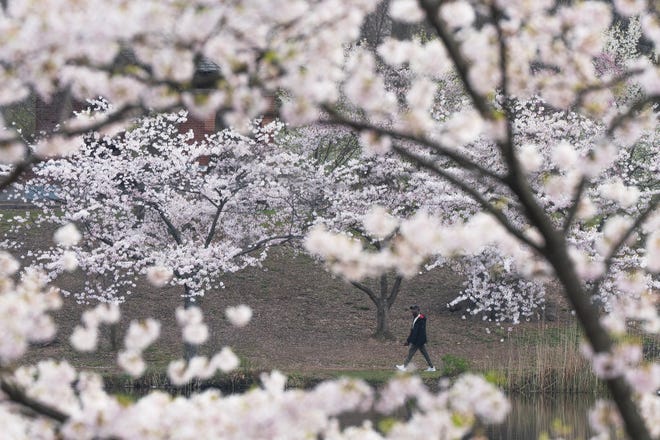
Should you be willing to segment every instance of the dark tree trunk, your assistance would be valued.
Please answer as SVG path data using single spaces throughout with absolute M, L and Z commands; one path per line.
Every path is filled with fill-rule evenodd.
M 356 282 L 351 282 L 354 286 L 366 294 L 376 307 L 376 329 L 373 337 L 380 339 L 394 339 L 389 327 L 390 317 L 390 310 L 395 301 L 399 291 L 402 280 L 402 277 L 396 275 L 391 288 L 388 285 L 388 278 L 387 274 L 382 274 L 379 279 L 379 288 L 377 293 L 366 285 Z
M 379 301 L 375 303 L 376 309 L 376 330 L 374 334 L 375 337 L 381 339 L 393 339 L 393 336 L 391 332 L 389 327 L 390 317 L 390 306 L 384 301 Z
M 613 341 L 600 322 L 600 316 L 589 295 L 578 278 L 567 251 L 565 243 L 558 235 L 550 236 L 556 240 L 548 242 L 546 258 L 553 265 L 556 274 L 563 286 L 565 295 L 573 307 L 580 323 L 595 353 L 606 353 L 611 352 Z M 632 390 L 623 377 L 616 377 L 609 379 L 603 379 L 624 420 L 627 433 L 632 438 L 642 440 L 651 439 L 646 427 L 632 396 Z

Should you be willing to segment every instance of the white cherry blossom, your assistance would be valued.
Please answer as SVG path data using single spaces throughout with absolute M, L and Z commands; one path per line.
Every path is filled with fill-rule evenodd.
M 429 23 L 422 38 L 381 45 L 381 61 L 362 40 L 363 23 L 379 2 L 331 0 L 262 2 L 59 0 L 44 8 L 40 1 L 6 1 L 0 14 L 0 104 L 5 108 L 30 96 L 47 103 L 62 93 L 77 101 L 100 96 L 112 103 L 100 118 L 86 115 L 73 122 L 64 111 L 56 126 L 34 137 L 12 128 L 0 131 L 4 159 L 10 162 L 8 180 L 35 161 L 44 161 L 35 178 L 59 186 L 53 193 L 69 203 L 74 181 L 92 194 L 62 211 L 41 206 L 47 222 L 84 222 L 77 214 L 87 210 L 85 237 L 103 244 L 105 261 L 97 263 L 70 235 L 62 243 L 93 276 L 117 266 L 110 292 L 99 294 L 91 284 L 77 298 L 119 299 L 130 292 L 131 283 L 155 264 L 170 267 L 189 301 L 219 282 L 210 275 L 237 271 L 261 260 L 243 252 L 281 232 L 260 227 L 266 222 L 224 217 L 219 224 L 228 239 L 206 242 L 217 209 L 232 192 L 232 179 L 249 172 L 249 191 L 232 200 L 231 208 L 266 204 L 287 219 L 305 185 L 285 178 L 307 164 L 306 156 L 272 151 L 280 136 L 259 137 L 246 123 L 264 112 L 274 94 L 283 101 L 280 114 L 291 124 L 341 125 L 374 134 L 372 141 L 387 140 L 411 167 L 424 166 L 429 175 L 406 171 L 406 179 L 393 179 L 387 154 L 332 170 L 338 182 L 353 189 L 355 203 L 342 215 L 331 191 L 305 194 L 327 202 L 325 230 L 315 228 L 307 242 L 310 250 L 324 256 L 329 267 L 354 282 L 394 270 L 409 277 L 443 254 L 468 260 L 466 272 L 499 264 L 534 280 L 517 279 L 526 299 L 536 299 L 545 276 L 554 276 L 570 299 L 595 293 L 610 321 L 609 328 L 621 330 L 629 320 L 639 321 L 641 330 L 657 334 L 660 325 L 653 296 L 658 284 L 645 272 L 656 271 L 657 241 L 653 220 L 620 243 L 641 212 L 657 203 L 657 112 L 651 107 L 659 84 L 657 66 L 637 49 L 639 36 L 620 46 L 636 50 L 614 51 L 608 31 L 618 16 L 637 16 L 650 54 L 660 45 L 660 24 L 649 1 L 635 0 L 568 2 L 537 1 L 443 2 L 391 1 L 387 16 L 406 23 Z M 4 400 L 0 410 L 5 431 L 18 437 L 153 438 L 239 438 L 380 437 L 371 424 L 344 428 L 332 420 L 342 411 L 369 410 L 374 393 L 361 381 L 339 380 L 308 391 L 281 389 L 282 378 L 265 379 L 264 388 L 224 398 L 215 390 L 186 398 L 155 392 L 125 407 L 103 392 L 99 378 L 75 371 L 67 362 L 45 361 L 4 374 L 32 397 L 67 414 L 66 422 L 27 417 Z M 599 402 L 589 419 L 598 437 L 624 426 L 630 437 L 658 437 L 660 405 L 643 373 L 635 349 L 617 346 L 590 310 L 577 308 L 577 320 L 595 326 L 602 338 L 591 338 L 597 371 L 612 390 L 626 377 L 640 393 L 614 392 L 617 407 Z M 59 303 L 43 283 L 64 269 L 59 248 L 41 260 L 47 276 L 32 270 L 13 281 L 14 262 L 0 259 L 3 275 L 0 308 L 0 359 L 4 367 L 18 361 L 30 343 L 53 334 L 47 314 Z M 506 405 L 487 385 L 472 378 L 459 378 L 454 387 L 435 395 L 421 392 L 420 410 L 393 426 L 389 436 L 462 438 L 470 432 L 469 422 L 457 427 L 452 421 L 465 414 L 489 421 L 502 420 Z M 177 110 L 188 106 L 194 115 L 218 113 L 222 123 L 246 130 L 240 138 L 233 132 L 200 143 L 186 155 L 181 152 L 195 142 L 171 127 L 182 121 L 178 115 L 135 121 L 135 117 L 155 109 Z M 358 221 L 377 202 L 402 221 L 400 233 L 377 251 L 339 231 L 363 225 Z M 416 208 L 396 210 L 380 200 L 391 186 L 356 181 L 354 171 L 369 167 L 384 180 L 407 183 L 421 198 L 393 197 L 392 204 Z M 185 182 L 199 196 L 191 203 L 200 209 L 182 209 L 184 193 L 146 179 L 151 168 L 158 177 L 214 176 L 210 181 Z M 207 363 L 199 357 L 175 372 L 205 376 L 213 369 L 230 370 L 238 361 L 226 349 Z M 119 362 L 136 376 L 143 369 L 140 353 L 157 331 L 130 337 Z M 118 133 L 127 166 L 117 175 L 98 153 Z M 199 58 L 218 67 L 205 92 L 194 91 Z M 236 174 L 207 172 L 219 164 L 250 164 Z M 497 216 L 500 228 L 491 240 L 481 210 Z M 203 165 L 196 158 L 218 156 L 231 144 L 230 158 Z M 95 312 L 82 318 L 89 330 L 103 321 Z M 536 144 L 542 160 L 524 155 L 524 144 Z M 102 222 L 131 211 L 140 221 Z M 94 124 L 100 129 L 82 142 L 77 135 Z M 465 289 L 488 291 L 500 278 Z M 461 191 L 451 191 L 428 176 L 446 179 Z M 509 284 L 498 301 L 515 298 Z M 291 222 L 286 229 L 292 236 L 304 233 Z M 147 160 L 145 144 L 160 151 Z M 635 411 L 648 423 L 634 427 Z M 537 227 L 543 241 L 524 232 Z M 413 226 L 434 228 L 415 236 Z M 159 139 L 169 133 L 173 149 Z M 474 28 L 470 6 L 480 17 Z M 64 166 L 60 175 L 49 166 Z M 472 111 L 479 119 L 465 119 Z
M 66 248 L 77 245 L 82 238 L 82 236 L 74 224 L 70 223 L 59 228 L 55 233 L 53 238 L 57 244 Z
M 157 287 L 162 287 L 168 284 L 171 279 L 173 275 L 173 271 L 169 268 L 164 266 L 153 266 L 146 269 L 147 278 L 151 284 Z
M 393 0 L 390 5 L 390 16 L 394 19 L 405 22 L 415 22 L 420 21 L 424 18 L 424 14 L 415 0 Z
M 248 305 L 244 304 L 239 304 L 241 305 L 226 308 L 225 315 L 231 324 L 236 327 L 243 327 L 247 325 L 251 319 L 253 315 L 253 311 Z

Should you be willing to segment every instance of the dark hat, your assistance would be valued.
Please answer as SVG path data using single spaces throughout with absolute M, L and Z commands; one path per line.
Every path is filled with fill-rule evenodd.
M 419 305 L 411 305 L 409 308 L 409 310 L 414 311 L 419 311 L 420 309 Z

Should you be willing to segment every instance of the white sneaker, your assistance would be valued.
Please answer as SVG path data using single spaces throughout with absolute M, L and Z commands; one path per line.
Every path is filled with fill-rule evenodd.
M 396 365 L 396 368 L 400 371 L 406 371 L 406 369 L 405 365 Z
M 424 371 L 429 372 L 435 372 L 436 370 L 436 368 L 434 367 L 429 367 Z

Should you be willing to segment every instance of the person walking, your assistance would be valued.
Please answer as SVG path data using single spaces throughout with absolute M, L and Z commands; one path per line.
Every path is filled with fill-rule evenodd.
M 425 346 L 427 341 L 426 328 L 426 317 L 420 313 L 420 307 L 417 305 L 413 305 L 408 308 L 412 313 L 413 321 L 410 333 L 404 345 L 410 346 L 407 358 L 402 365 L 396 365 L 396 368 L 401 371 L 405 371 L 407 366 L 418 349 L 422 353 L 429 367 L 424 371 L 435 372 L 436 370 L 429 356 Z

